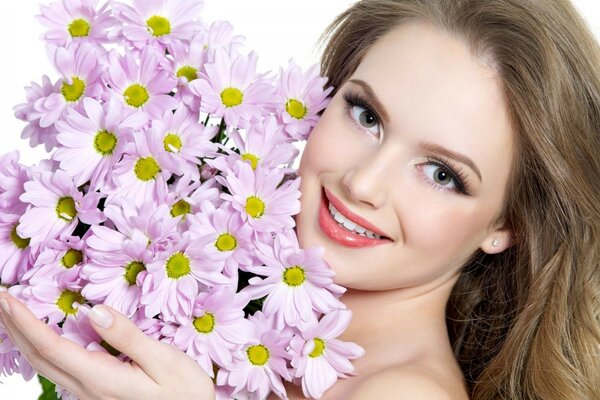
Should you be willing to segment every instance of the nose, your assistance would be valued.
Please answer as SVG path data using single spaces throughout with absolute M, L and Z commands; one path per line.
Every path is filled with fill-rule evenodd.
M 367 204 L 373 208 L 379 208 L 385 203 L 388 187 L 391 183 L 389 181 L 389 171 L 385 171 L 390 167 L 385 165 L 386 163 L 375 158 L 364 162 L 348 171 L 344 176 L 342 181 L 349 197 L 359 203 Z

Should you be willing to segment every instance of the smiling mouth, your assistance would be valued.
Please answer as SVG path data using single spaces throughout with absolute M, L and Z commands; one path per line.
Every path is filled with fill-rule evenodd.
M 368 221 L 349 210 L 343 203 L 323 187 L 322 197 L 323 195 L 323 206 L 327 211 L 323 210 L 329 217 L 332 223 L 339 227 L 337 231 L 341 228 L 347 233 L 341 235 L 345 238 L 341 238 L 336 233 L 335 236 L 345 242 L 352 242 L 351 246 L 358 245 L 360 241 L 364 246 L 368 243 L 380 243 L 392 240 L 381 232 L 381 231 Z M 335 230 L 329 229 L 330 233 Z

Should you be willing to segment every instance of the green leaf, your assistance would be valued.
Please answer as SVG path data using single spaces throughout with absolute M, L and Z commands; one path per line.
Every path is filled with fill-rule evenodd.
M 56 391 L 55 384 L 46 378 L 40 375 L 37 376 L 42 387 L 42 393 L 37 400 L 59 400 Z

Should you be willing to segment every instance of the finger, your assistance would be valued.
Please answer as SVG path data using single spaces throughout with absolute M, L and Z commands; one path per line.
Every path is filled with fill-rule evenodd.
M 73 377 L 42 357 L 37 350 L 19 331 L 11 321 L 3 309 L 0 315 L 4 328 L 13 343 L 32 366 L 35 371 L 47 378 L 56 384 L 60 385 L 79 397 L 82 390 L 81 384 Z
M 6 300 L 11 312 L 10 318 L 4 313 L 6 323 L 10 323 L 14 333 L 20 335 L 20 340 L 29 342 L 28 352 L 33 355 L 34 368 L 38 364 L 45 369 L 42 375 L 48 371 L 61 380 L 56 382 L 70 390 L 75 386 L 68 381 L 68 387 L 61 382 L 67 380 L 59 374 L 49 368 L 52 364 L 59 370 L 79 383 L 79 387 L 84 395 L 95 394 L 109 394 L 126 389 L 129 393 L 136 392 L 134 398 L 149 398 L 147 394 L 156 388 L 155 382 L 145 374 L 140 374 L 141 370 L 106 353 L 89 351 L 69 340 L 58 335 L 32 313 L 22 302 L 6 293 L 0 293 L 0 300 Z M 137 384 L 132 387 L 132 381 Z
M 177 369 L 185 371 L 182 367 L 188 363 L 192 369 L 196 363 L 184 353 L 172 346 L 154 339 L 145 334 L 130 320 L 122 314 L 106 305 L 98 305 L 93 307 L 89 314 L 94 329 L 114 348 L 127 355 L 133 360 L 157 383 L 171 381 L 173 376 L 173 371 Z

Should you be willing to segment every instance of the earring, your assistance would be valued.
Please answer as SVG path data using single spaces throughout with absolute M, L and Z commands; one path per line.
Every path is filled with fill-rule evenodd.
M 498 247 L 500 243 L 500 241 L 496 239 L 495 238 L 492 242 L 492 246 L 494 247 Z

